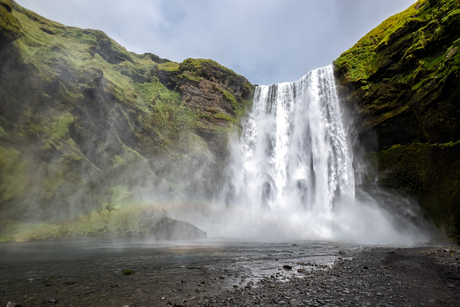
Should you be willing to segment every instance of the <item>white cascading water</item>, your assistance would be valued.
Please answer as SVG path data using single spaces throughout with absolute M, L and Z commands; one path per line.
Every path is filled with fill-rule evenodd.
M 339 200 L 345 198 L 350 199 L 354 198 L 354 178 L 351 153 L 342 120 L 332 72 L 332 66 L 312 71 L 297 82 L 276 84 L 256 87 L 253 109 L 245 125 L 239 147 L 241 152 L 233 154 L 236 163 L 232 166 L 236 175 L 232 178 L 235 195 L 229 195 L 231 201 L 253 207 L 264 207 L 276 211 L 295 210 L 303 209 L 325 214 L 332 212 Z
M 404 215 L 414 218 L 417 214 L 416 207 L 410 205 L 407 199 L 382 191 L 377 198 L 355 188 L 353 164 L 353 154 L 348 133 L 351 128 L 344 125 L 331 65 L 310 72 L 298 81 L 257 87 L 251 112 L 244 123 L 241 136 L 235 138 L 231 146 L 232 160 L 227 170 L 228 182 L 222 191 L 220 201 L 226 204 L 226 212 L 223 219 L 214 220 L 214 225 L 209 233 L 225 236 L 273 240 L 289 238 L 320 240 L 335 240 L 364 243 L 390 243 L 411 244 L 425 241 L 429 237 L 419 227 L 390 212 L 384 204 L 405 203 Z

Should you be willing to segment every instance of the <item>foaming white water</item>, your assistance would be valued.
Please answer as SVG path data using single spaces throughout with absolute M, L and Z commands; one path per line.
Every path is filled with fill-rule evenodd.
M 402 220 L 385 207 L 389 203 L 408 203 L 404 198 L 386 193 L 384 198 L 367 193 L 355 188 L 352 151 L 348 132 L 352 129 L 344 124 L 331 65 L 310 72 L 298 81 L 257 87 L 252 111 L 243 125 L 242 135 L 234 140 L 231 146 L 231 162 L 227 170 L 228 181 L 221 194 L 220 200 L 227 208 L 215 207 L 211 223 L 202 224 L 211 235 L 237 237 L 252 237 L 265 240 L 289 238 L 316 240 L 335 240 L 364 243 L 391 243 L 410 244 L 423 242 L 429 239 L 422 230 L 408 219 Z M 410 218 L 417 216 L 416 207 L 410 205 L 404 214 Z

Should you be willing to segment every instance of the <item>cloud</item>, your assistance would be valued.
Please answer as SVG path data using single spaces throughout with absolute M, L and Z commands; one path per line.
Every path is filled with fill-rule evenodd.
M 410 6 L 415 0 L 327 0 L 323 1 L 301 0 L 276 1 L 272 0 L 198 0 L 194 1 L 180 0 L 134 0 L 130 1 L 112 0 L 65 0 L 18 0 L 18 3 L 48 18 L 70 26 L 98 29 L 103 31 L 129 50 L 139 53 L 150 52 L 175 61 L 181 61 L 187 57 L 210 58 L 246 77 L 253 83 L 262 84 L 296 80 L 312 69 L 329 64 L 364 35 L 388 17 Z

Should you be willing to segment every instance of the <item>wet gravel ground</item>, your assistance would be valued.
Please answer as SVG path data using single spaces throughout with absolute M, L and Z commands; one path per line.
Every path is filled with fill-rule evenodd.
M 0 245 L 0 306 L 42 306 L 270 306 L 460 306 L 460 246 L 401 248 L 353 246 L 327 243 L 303 242 L 275 244 L 259 243 L 225 243 L 207 242 L 194 245 L 168 244 L 163 246 L 123 245 L 77 244 L 70 247 L 66 245 L 60 246 L 22 245 L 17 249 L 17 245 Z
M 399 249 L 378 248 L 366 250 L 351 258 L 341 258 L 332 269 L 324 270 L 318 270 L 304 276 L 299 274 L 286 282 L 280 282 L 270 278 L 265 278 L 252 287 L 248 286 L 236 289 L 215 297 L 210 297 L 203 299 L 193 298 L 177 303 L 171 302 L 172 305 L 181 306 L 319 306 L 460 306 L 460 249 L 453 247 L 442 248 L 421 248 Z

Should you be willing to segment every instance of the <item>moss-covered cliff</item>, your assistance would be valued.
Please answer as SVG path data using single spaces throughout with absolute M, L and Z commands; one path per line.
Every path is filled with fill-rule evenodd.
M 68 27 L 46 19 L 8 0 L 0 0 L 0 215 L 2 220 L 21 219 L 57 219 L 83 213 L 109 211 L 134 196 L 156 198 L 197 197 L 210 194 L 219 178 L 226 151 L 227 134 L 243 113 L 251 98 L 254 88 L 245 78 L 211 60 L 188 59 L 181 63 L 175 63 L 151 54 L 140 55 L 129 52 L 100 31 Z
M 334 63 L 337 76 L 347 103 L 354 113 L 360 117 L 360 138 L 369 146 L 375 146 L 379 175 L 379 183 L 385 186 L 406 191 L 416 196 L 427 215 L 439 226 L 445 228 L 448 234 L 458 239 L 460 235 L 460 52 L 460 2 L 453 0 L 420 0 L 406 10 L 389 18 L 362 38 L 358 43 L 339 57 Z

